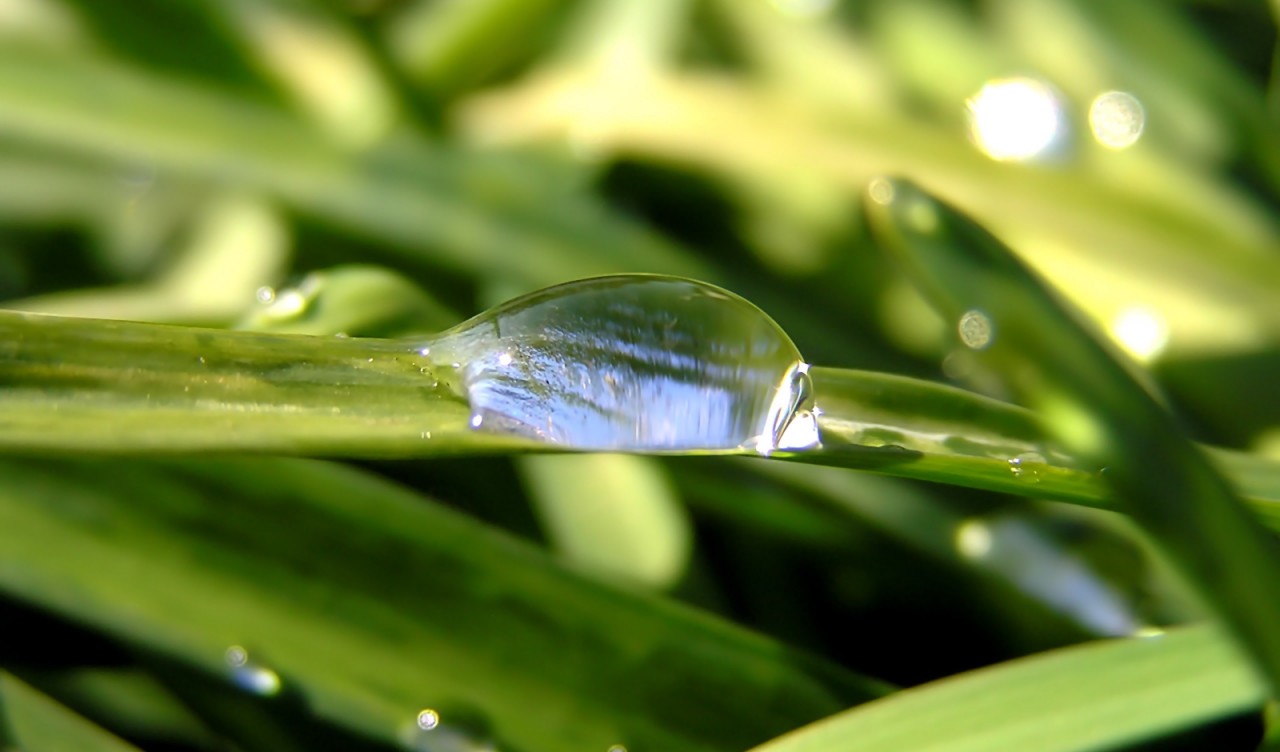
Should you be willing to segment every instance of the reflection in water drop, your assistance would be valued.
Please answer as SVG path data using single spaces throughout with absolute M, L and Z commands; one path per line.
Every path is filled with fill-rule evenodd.
M 1035 483 L 1040 482 L 1040 469 L 1036 466 L 1046 464 L 1043 456 L 1034 452 L 1027 452 L 1010 458 L 1007 462 L 1013 476 L 1022 480 Z
M 420 711 L 417 717 L 417 724 L 419 729 L 426 730 L 433 730 L 439 725 L 440 719 L 439 715 L 435 710 L 429 709 L 425 709 Z
M 1135 143 L 1142 134 L 1145 123 L 1145 113 L 1140 101 L 1130 93 L 1118 91 L 1108 91 L 1095 98 L 1089 110 L 1089 123 L 1096 139 L 1102 145 L 1112 149 L 1124 149 Z
M 238 645 L 232 645 L 224 652 L 224 659 L 231 672 L 232 682 L 242 689 L 261 696 L 273 696 L 280 692 L 282 685 L 279 675 L 274 671 L 252 662 L 246 649 Z
M 993 328 L 989 317 L 977 310 L 971 310 L 964 313 L 961 317 L 958 324 L 958 331 L 961 341 L 968 347 L 975 350 L 981 350 L 989 345 L 993 336 Z
M 1141 362 L 1151 361 L 1162 352 L 1168 342 L 1169 332 L 1165 319 L 1157 310 L 1143 306 L 1135 306 L 1124 309 L 1112 321 L 1109 328 L 1110 334 L 1123 348 Z
M 725 290 L 691 280 L 647 275 L 627 275 L 584 280 L 546 289 L 504 304 L 453 328 L 431 343 L 432 361 L 450 377 L 441 376 L 472 406 L 471 426 L 579 449 L 648 451 L 752 449 L 765 456 L 776 450 L 800 450 L 817 446 L 819 439 L 808 367 L 787 335 L 757 307 Z
M 1004 161 L 1024 161 L 1043 155 L 1055 144 L 1064 128 L 1063 114 L 1058 98 L 1051 88 L 1038 80 L 1027 78 L 1011 78 L 990 81 L 976 94 L 967 101 L 971 138 L 976 146 L 993 159 Z

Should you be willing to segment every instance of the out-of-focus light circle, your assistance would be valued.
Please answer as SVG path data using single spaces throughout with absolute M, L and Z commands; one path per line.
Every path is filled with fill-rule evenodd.
M 1089 121 L 1091 129 L 1097 141 L 1104 146 L 1113 149 L 1124 149 L 1135 143 L 1142 134 L 1145 123 L 1145 114 L 1141 102 L 1130 93 L 1118 91 L 1110 91 L 1097 96 L 1091 105 L 1089 113 Z
M 983 522 L 979 520 L 967 520 L 959 525 L 955 531 L 955 545 L 958 552 L 968 558 L 979 559 L 989 554 L 993 545 L 991 529 Z
M 1109 329 L 1112 336 L 1123 348 L 1141 362 L 1151 361 L 1164 349 L 1168 342 L 1169 333 L 1166 321 L 1158 311 L 1144 306 L 1134 306 L 1123 310 L 1112 320 Z
M 803 19 L 811 19 L 820 17 L 829 13 L 836 4 L 837 0 L 770 0 L 771 5 L 777 10 L 787 16 Z
M 964 313 L 961 317 L 957 327 L 959 335 L 963 344 L 972 349 L 979 350 L 986 348 L 991 342 L 993 335 L 993 326 L 991 320 L 983 312 L 976 310 L 971 310 Z
M 1010 78 L 990 81 L 976 94 L 967 101 L 971 139 L 979 149 L 994 159 L 1002 161 L 1024 161 L 1043 154 L 1053 145 L 1063 129 L 1062 109 L 1057 96 L 1049 86 L 1032 78 Z

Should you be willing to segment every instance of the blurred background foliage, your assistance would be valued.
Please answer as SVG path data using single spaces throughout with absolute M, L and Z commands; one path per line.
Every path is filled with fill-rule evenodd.
M 811 363 L 919 376 L 1009 398 L 974 367 L 957 334 L 869 241 L 858 204 L 870 178 L 905 174 L 993 230 L 1151 374 L 1194 439 L 1280 460 L 1280 101 L 1274 1 L 1228 0 L 134 0 L 0 0 L 0 298 L 9 310 L 321 335 L 392 336 L 438 331 L 501 300 L 556 282 L 617 271 L 691 275 L 736 291 L 775 317 Z M 0 617 L 9 636 L 0 649 L 0 741 L 21 749 L 144 749 L 717 750 L 743 749 L 885 691 L 1099 637 L 1129 636 L 1196 619 L 1201 610 L 1123 517 L 1014 496 L 815 467 L 729 460 L 598 455 L 322 464 L 261 459 L 5 458 L 0 489 Z M 1262 722 L 1246 700 L 1207 717 L 1086 746 L 1254 749 Z

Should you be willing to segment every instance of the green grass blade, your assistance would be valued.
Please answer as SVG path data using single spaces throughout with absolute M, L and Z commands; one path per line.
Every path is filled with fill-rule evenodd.
M 136 748 L 95 725 L 7 672 L 0 672 L 0 741 L 14 745 L 12 749 L 28 752 L 62 752 L 70 749 L 79 752 L 136 752 Z
M 1280 687 L 1280 596 L 1280 551 L 1273 537 L 1255 522 L 1202 451 L 1184 438 L 1174 420 L 1139 381 L 1143 378 L 1114 354 L 998 241 L 975 224 L 906 181 L 879 180 L 871 186 L 868 212 L 878 241 L 900 258 L 947 318 L 959 322 L 964 337 L 965 321 L 982 322 L 985 336 L 968 338 L 980 363 L 1008 380 L 1010 387 L 1034 406 L 1046 429 L 1087 468 L 1106 469 L 1106 481 L 1137 521 L 1164 547 L 1181 570 L 1242 641 L 1274 688 Z
M 502 277 L 536 285 L 616 271 L 646 271 L 700 275 L 705 266 L 577 192 L 548 192 L 546 176 L 535 167 L 511 160 L 462 156 L 405 134 L 361 155 L 336 146 L 313 127 L 292 115 L 188 82 L 107 59 L 77 57 L 15 45 L 0 47 L 0 135 L 120 164 L 145 164 L 160 170 L 266 191 L 335 225 L 351 228 L 416 256 L 428 249 L 435 262 L 483 277 L 498 269 Z
M 1117 749 L 1262 707 L 1265 691 L 1226 637 L 1211 627 L 1199 626 L 1169 632 L 1153 638 L 1097 642 L 1059 650 L 956 676 L 896 694 L 824 720 L 756 748 L 758 752 L 834 752 L 841 749 L 862 752 L 1068 752 Z
M 5 592 L 212 675 L 229 676 L 223 656 L 229 645 L 242 645 L 323 720 L 393 744 L 424 707 L 438 710 L 444 724 L 475 714 L 487 719 L 499 749 L 514 739 L 523 750 L 606 749 L 613 744 L 674 751 L 737 750 L 882 693 L 884 687 L 796 654 L 767 639 L 658 599 L 636 596 L 573 576 L 533 549 L 415 494 L 359 472 L 310 460 L 206 460 L 196 461 L 4 461 L 0 480 L 0 585 Z
M 0 451 L 144 453 L 257 451 L 351 457 L 425 457 L 516 450 L 548 450 L 552 447 L 470 429 L 466 400 L 440 387 L 406 341 L 213 330 L 0 312 Z M 820 407 L 824 446 L 820 451 L 774 455 L 793 461 L 870 470 L 887 474 L 1113 509 L 1116 505 L 1098 473 L 1054 450 L 1030 411 L 949 386 L 889 374 L 817 367 L 811 370 Z M 308 308 L 296 317 L 256 316 L 247 324 L 283 330 L 370 324 L 336 310 L 346 296 L 379 293 L 391 318 L 426 305 L 398 280 L 354 269 L 320 280 L 315 315 Z M 1210 455 L 1258 516 L 1271 528 L 1280 530 L 1280 464 L 1217 449 Z M 449 314 L 438 312 L 430 316 L 442 323 Z

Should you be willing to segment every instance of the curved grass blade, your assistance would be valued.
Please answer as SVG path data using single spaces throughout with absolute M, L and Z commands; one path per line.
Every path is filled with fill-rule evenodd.
M 441 724 L 506 750 L 511 739 L 523 750 L 608 749 L 611 745 L 688 752 L 741 749 L 884 692 L 886 687 L 792 652 L 779 644 L 666 601 L 627 593 L 568 574 L 532 548 L 383 480 L 347 468 L 312 461 L 203 459 L 198 461 L 0 461 L 0 589 L 172 661 L 267 695 L 292 696 L 322 720 L 385 743 L 399 743 L 423 707 L 437 710 Z M 232 645 L 243 646 L 242 660 L 226 660 Z
M 1121 748 L 1262 707 L 1265 691 L 1225 635 L 1206 625 L 1170 631 L 1158 637 L 1096 642 L 1050 652 L 953 677 L 896 694 L 824 720 L 756 748 L 756 752 L 828 752 L 856 749 L 860 752 L 962 751 L 967 752 L 1080 752 Z
M 1280 559 L 1276 540 L 1253 520 L 1202 451 L 1185 439 L 1171 416 L 1142 384 L 1142 378 L 1108 349 L 1012 253 L 979 226 L 905 180 L 875 181 L 868 192 L 868 212 L 877 240 L 899 258 L 947 319 L 959 322 L 960 333 L 981 364 L 1006 379 L 1012 389 L 1033 405 L 1046 430 L 1086 467 L 1101 470 L 1128 512 L 1165 548 L 1178 567 L 1248 649 L 1275 690 L 1280 685 Z

